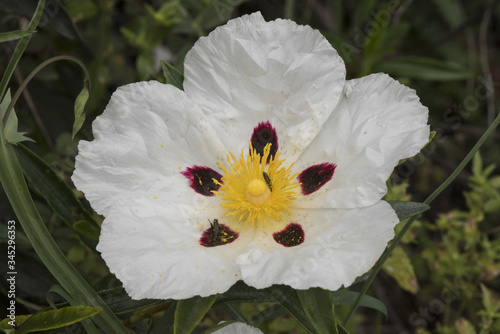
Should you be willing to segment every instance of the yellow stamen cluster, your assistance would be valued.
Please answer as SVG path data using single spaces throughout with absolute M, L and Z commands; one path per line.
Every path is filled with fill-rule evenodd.
M 294 213 L 289 209 L 296 196 L 294 189 L 299 185 L 295 180 L 296 174 L 290 175 L 292 164 L 288 168 L 280 167 L 285 160 L 279 160 L 278 152 L 266 163 L 270 154 L 271 144 L 266 144 L 262 157 L 250 144 L 250 152 L 245 158 L 243 150 L 238 160 L 232 153 L 226 157 L 231 168 L 227 170 L 219 160 L 220 167 L 225 171 L 221 183 L 214 181 L 221 186 L 216 194 L 221 196 L 221 206 L 227 211 L 226 216 L 235 216 L 238 222 L 255 223 L 261 222 L 265 224 L 268 217 L 280 221 L 280 217 L 288 213 Z M 263 172 L 267 173 L 272 185 L 268 184 L 263 176 Z

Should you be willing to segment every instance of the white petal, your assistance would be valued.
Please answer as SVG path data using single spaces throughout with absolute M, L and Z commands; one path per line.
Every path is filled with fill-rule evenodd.
M 338 210 L 328 209 L 304 210 L 296 210 L 296 216 L 302 218 L 297 221 L 302 224 L 305 231 L 305 239 L 302 244 L 294 247 L 275 247 L 270 251 L 264 248 L 251 250 L 254 254 L 250 261 L 245 261 L 242 265 L 243 280 L 248 284 L 257 288 L 264 288 L 274 284 L 285 284 L 297 289 L 308 289 L 312 287 L 319 287 L 335 291 L 343 285 L 348 286 L 359 276 L 365 273 L 373 266 L 384 250 L 387 244 L 394 236 L 393 228 L 397 224 L 398 219 L 393 209 L 385 201 L 380 201 L 374 205 L 367 208 Z
M 154 200 L 138 200 L 119 203 L 111 209 L 103 223 L 98 249 L 109 268 L 123 284 L 126 290 L 133 299 L 152 298 L 162 298 L 185 299 L 197 295 L 206 296 L 227 291 L 242 276 L 239 267 L 236 263 L 237 254 L 241 253 L 253 235 L 252 233 L 240 234 L 240 237 L 230 244 L 214 247 L 205 247 L 198 244 L 204 229 L 210 228 L 206 217 L 222 217 L 221 209 L 196 209 L 189 205 L 158 205 Z
M 253 128 L 260 122 L 269 120 L 277 129 L 284 144 L 280 149 L 289 151 L 289 156 L 299 152 L 313 139 L 326 119 L 339 101 L 345 80 L 345 70 L 344 63 L 335 50 L 319 32 L 307 26 L 301 26 L 288 20 L 265 21 L 259 12 L 229 21 L 226 25 L 216 28 L 208 37 L 200 38 L 186 56 L 184 65 L 185 73 L 184 90 L 209 116 L 214 127 L 227 135 L 223 136 L 225 146 L 230 150 L 239 152 L 242 147 L 234 145 L 248 145 Z
M 421 104 L 414 90 L 410 89 L 384 74 L 374 74 L 363 78 L 351 80 L 347 82 L 343 100 L 327 121 L 320 133 L 301 156 L 295 167 L 297 173 L 313 164 L 326 162 L 335 163 L 337 167 L 332 179 L 318 191 L 310 195 L 303 201 L 297 201 L 294 206 L 305 208 L 329 207 L 334 208 L 351 208 L 371 205 L 382 198 L 387 191 L 386 182 L 399 160 L 414 156 L 429 140 L 428 109 Z
M 79 145 L 79 154 L 76 158 L 76 165 L 72 179 L 78 189 L 84 192 L 94 209 L 104 216 L 112 205 L 122 199 L 163 197 L 180 202 L 192 202 L 194 191 L 189 187 L 185 177 L 180 174 L 181 170 L 196 164 L 216 168 L 218 159 L 224 158 L 224 149 L 202 111 L 191 103 L 183 92 L 171 86 L 154 81 L 131 84 L 121 87 L 113 94 L 109 103 L 102 115 L 96 118 L 93 124 L 94 141 L 89 142 L 81 141 Z
M 238 323 L 240 322 L 236 323 L 232 323 L 227 325 L 220 329 L 212 333 L 216 334 L 214 333 L 221 334 L 255 334 L 264 333 L 257 328 L 251 326 L 244 323 Z

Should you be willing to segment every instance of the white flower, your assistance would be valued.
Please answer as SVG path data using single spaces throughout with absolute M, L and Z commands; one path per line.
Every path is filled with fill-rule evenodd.
M 257 288 L 264 288 L 274 284 L 286 284 L 298 289 L 318 287 L 334 290 L 350 284 L 373 266 L 394 234 L 393 229 L 398 220 L 392 207 L 381 199 L 387 190 L 385 183 L 399 160 L 415 155 L 428 140 L 427 111 L 413 91 L 382 73 L 346 81 L 344 62 L 319 32 L 288 20 L 265 22 L 259 12 L 230 21 L 199 40 L 186 56 L 184 91 L 155 81 L 141 82 L 120 87 L 113 95 L 105 111 L 93 122 L 94 141 L 80 143 L 73 180 L 97 212 L 105 216 L 98 248 L 110 269 L 121 281 L 132 298 L 186 298 L 196 295 L 205 296 L 223 292 L 239 280 Z
M 212 333 L 217 334 L 236 334 L 234 333 L 241 334 L 257 334 L 264 333 L 257 328 L 256 328 L 241 322 L 236 322 L 228 324 Z M 225 322 L 221 322 L 219 325 L 223 324 Z

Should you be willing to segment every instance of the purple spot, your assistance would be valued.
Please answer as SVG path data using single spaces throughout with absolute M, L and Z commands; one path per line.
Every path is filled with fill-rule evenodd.
M 201 246 L 208 247 L 213 247 L 227 244 L 231 243 L 236 240 L 239 236 L 239 234 L 231 229 L 225 225 L 219 223 L 217 219 L 214 219 L 213 223 L 210 221 L 211 227 L 205 230 L 202 235 L 199 242 Z
M 207 196 L 214 196 L 214 193 L 211 191 L 217 191 L 220 187 L 220 185 L 216 184 L 213 179 L 214 179 L 221 183 L 222 175 L 212 169 L 208 167 L 194 165 L 192 168 L 188 167 L 185 171 L 180 172 L 190 181 L 190 187 L 194 189 L 198 193 Z
M 261 157 L 263 156 L 265 146 L 270 143 L 271 144 L 270 153 L 267 159 L 267 163 L 274 157 L 278 149 L 278 140 L 276 131 L 269 121 L 264 122 L 260 122 L 256 128 L 255 126 L 253 133 L 251 137 L 251 142 L 252 146 Z
M 332 179 L 335 170 L 337 166 L 332 163 L 323 163 L 314 165 L 302 171 L 297 177 L 301 186 L 303 195 L 308 195 L 316 191 Z
M 299 245 L 303 243 L 305 238 L 305 234 L 300 224 L 294 223 L 290 223 L 281 231 L 274 233 L 273 237 L 276 242 L 286 247 L 291 247 Z

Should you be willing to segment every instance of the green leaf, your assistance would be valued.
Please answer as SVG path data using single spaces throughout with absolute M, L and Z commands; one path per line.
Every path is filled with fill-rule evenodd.
M 331 292 L 335 305 L 349 305 L 347 306 L 353 305 L 360 293 L 356 292 L 347 290 L 338 290 Z M 371 296 L 364 295 L 361 300 L 359 305 L 361 306 L 370 308 L 378 311 L 382 313 L 387 317 L 387 309 L 383 303 L 379 300 Z
M 49 304 L 53 309 L 57 309 L 51 297 L 51 293 L 55 293 L 59 295 L 69 302 L 74 305 L 78 304 L 72 296 L 68 294 L 64 288 L 62 286 L 58 285 L 53 285 L 46 294 L 46 299 Z M 86 320 L 82 320 L 82 324 L 86 330 L 87 334 L 99 334 L 99 333 L 94 324 L 90 319 L 84 319 Z
M 18 120 L 15 111 L 12 106 L 12 109 L 9 114 L 5 124 L 4 130 L 4 137 L 6 141 L 12 144 L 16 144 L 22 141 L 33 141 L 23 135 L 25 134 L 18 132 Z M 11 99 L 10 90 L 8 90 L 3 100 L 0 104 L 0 122 L 3 120 L 8 108 L 9 104 L 11 103 Z
M 484 308 L 485 309 L 487 313 L 492 314 L 490 315 L 496 314 L 500 307 L 500 301 L 496 300 L 495 301 L 491 292 L 485 285 L 481 283 L 480 285 L 482 296 L 482 301 Z
M 406 252 L 402 248 L 398 246 L 394 250 L 390 257 L 388 258 L 383 267 L 384 271 L 389 275 L 395 279 L 400 287 L 407 291 L 411 293 L 416 294 L 419 288 L 418 283 L 413 266 Z
M 339 334 L 349 334 L 349 333 L 342 325 L 338 324 L 338 330 Z
M 231 321 L 224 321 L 224 322 L 212 327 L 211 327 L 203 332 L 201 333 L 204 334 L 208 334 L 213 333 L 231 324 L 238 323 L 238 322 L 234 320 L 229 320 Z
M 80 234 L 92 240 L 97 242 L 99 239 L 100 230 L 93 224 L 85 220 L 80 220 L 73 224 L 73 229 L 79 233 Z
M 184 300 L 179 300 L 176 307 L 174 319 L 174 334 L 188 334 L 192 333 L 195 328 L 209 310 L 214 303 L 217 298 L 217 295 L 213 295 L 208 297 L 202 297 L 196 296 L 192 298 Z
M 257 303 L 272 302 L 273 300 L 269 295 L 261 291 L 247 285 L 243 281 L 238 281 L 227 291 L 219 295 L 216 304 L 220 304 L 232 302 Z
M 198 15 L 195 20 L 195 23 L 190 25 L 196 25 L 199 21 L 197 29 L 210 30 L 215 27 L 226 22 L 230 18 L 231 14 L 236 7 L 248 0 L 215 0 L 217 1 L 212 1 L 210 5 L 205 7 Z
M 404 219 L 421 213 L 426 211 L 430 209 L 430 206 L 422 203 L 414 202 L 393 201 L 389 201 L 389 203 L 395 211 L 397 215 L 399 220 L 403 220 Z
M 16 334 L 16 329 L 11 325 L 15 325 L 17 326 L 20 324 L 24 323 L 31 315 L 16 315 L 14 319 L 8 318 L 10 317 L 3 319 L 0 323 L 0 330 L 1 330 L 7 334 Z
M 23 145 L 18 145 L 13 148 L 21 165 L 22 170 L 32 189 L 44 198 L 50 206 L 69 226 L 73 226 L 76 222 L 85 218 L 90 220 L 90 217 L 79 200 L 76 197 L 73 191 L 45 161 L 25 146 Z
M 149 334 L 172 334 L 173 330 L 174 320 L 176 312 L 177 301 L 174 301 L 170 307 L 166 310 L 164 314 L 160 319 L 159 321 L 155 323 L 153 327 L 148 333 Z
M 20 39 L 24 37 L 28 36 L 32 34 L 32 32 L 24 30 L 15 30 L 17 31 L 12 31 L 8 32 L 0 33 L 0 43 Z
M 161 64 L 166 81 L 167 84 L 170 84 L 176 87 L 181 90 L 183 90 L 183 85 L 184 77 L 183 73 L 179 71 L 179 70 L 167 62 L 166 62 L 162 60 Z
M 316 329 L 309 319 L 309 318 L 302 308 L 300 307 L 301 303 L 296 291 L 290 287 L 285 285 L 275 285 L 271 287 L 264 290 L 265 292 L 284 307 L 307 332 L 311 333 L 315 333 Z
M 82 1 L 72 1 L 66 2 L 64 6 L 66 11 L 75 23 L 76 22 L 88 20 L 97 16 L 99 12 L 99 8 L 98 4 L 88 0 Z
M 461 66 L 456 64 L 430 58 L 418 57 L 398 57 L 382 63 L 377 63 L 374 67 L 374 72 L 384 72 L 399 77 L 405 77 L 424 80 L 437 81 L 464 80 L 472 77 L 472 72 Z
M 479 150 L 474 156 L 473 160 L 472 161 L 472 167 L 471 169 L 474 176 L 478 177 L 482 176 L 483 165 L 482 158 Z
M 118 287 L 109 289 L 97 291 L 99 296 L 115 315 L 119 315 L 131 313 L 162 304 L 172 303 L 172 301 L 159 299 L 148 299 L 132 300 L 123 287 Z M 48 291 L 57 293 L 67 300 L 69 301 L 71 298 L 56 285 Z M 58 303 L 57 307 L 67 306 L 68 303 Z M 51 299 L 47 296 L 47 301 L 51 306 Z
M 455 327 L 457 331 L 457 334 L 475 334 L 477 333 L 473 325 L 467 319 L 463 318 L 459 318 L 459 319 L 455 321 Z
M 86 78 L 84 81 L 84 85 L 81 91 L 77 97 L 75 101 L 74 108 L 75 120 L 73 126 L 72 137 L 73 139 L 76 134 L 81 128 L 84 122 L 86 116 L 84 112 L 84 109 L 89 97 L 89 82 Z
M 318 332 L 316 333 L 331 333 L 338 334 L 337 324 L 335 314 L 333 299 L 330 291 L 319 288 L 312 288 L 308 290 L 297 290 L 297 293 L 303 308 L 309 319 Z
M 97 314 L 103 311 L 99 308 L 87 306 L 69 306 L 59 309 L 46 311 L 35 314 L 30 317 L 20 325 L 16 331 L 16 334 L 21 334 L 55 329 L 70 325 L 81 321 Z
M 167 300 L 151 299 L 132 300 L 124 288 L 120 287 L 99 291 L 98 294 L 109 307 L 113 313 L 118 315 L 122 314 L 131 313 L 144 308 L 153 306 L 168 302 Z
M 242 314 L 237 307 L 230 303 L 225 304 L 225 306 L 226 309 L 230 315 L 232 319 L 235 319 L 236 321 L 248 324 L 250 324 L 249 320 Z

